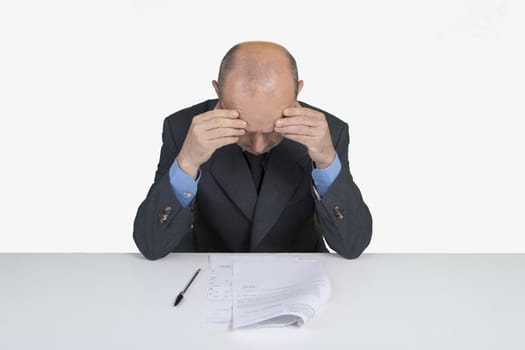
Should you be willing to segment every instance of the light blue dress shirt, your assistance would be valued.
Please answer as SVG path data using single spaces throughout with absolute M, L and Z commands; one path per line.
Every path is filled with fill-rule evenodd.
M 201 176 L 200 169 L 198 172 L 197 179 L 195 180 L 180 169 L 176 159 L 169 170 L 170 183 L 177 199 L 184 208 L 187 208 L 195 197 L 197 193 L 198 182 L 199 182 Z M 317 193 L 322 197 L 327 193 L 330 187 L 335 180 L 341 169 L 341 163 L 337 153 L 334 161 L 326 168 L 322 169 L 312 168 L 312 177 Z

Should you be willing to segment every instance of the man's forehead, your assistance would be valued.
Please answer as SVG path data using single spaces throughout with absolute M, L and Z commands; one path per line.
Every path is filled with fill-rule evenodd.
M 276 120 L 282 117 L 282 111 L 274 116 L 270 117 L 263 116 L 259 117 L 255 116 L 249 116 L 245 117 L 241 112 L 239 117 L 240 119 L 246 121 L 247 125 L 246 127 L 246 131 L 252 133 L 256 132 L 258 133 L 269 134 L 273 132 L 275 123 Z
M 258 119 L 262 116 L 280 118 L 284 110 L 285 109 L 294 105 L 294 101 L 276 101 L 273 99 L 269 99 L 267 100 L 259 100 L 257 101 L 253 100 L 239 101 L 239 102 L 232 100 L 225 100 L 222 102 L 223 108 L 230 109 L 238 111 L 241 117 L 250 118 L 254 117 Z
M 246 130 L 250 132 L 272 133 L 273 129 L 276 120 L 283 117 L 283 111 L 291 105 L 289 104 L 283 104 L 274 106 L 240 105 L 231 104 L 233 105 L 223 107 L 227 109 L 232 109 L 239 112 L 239 119 L 243 120 L 247 122 Z
M 260 134 L 264 136 L 267 136 L 275 134 L 276 132 L 272 130 L 273 131 L 264 131 L 250 130 L 246 130 L 246 133 L 251 134 Z

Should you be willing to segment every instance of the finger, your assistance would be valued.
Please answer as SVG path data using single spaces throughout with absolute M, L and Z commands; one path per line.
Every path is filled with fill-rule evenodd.
M 219 109 L 215 109 L 204 113 L 200 115 L 200 119 L 203 121 L 207 121 L 212 119 L 221 117 L 226 118 L 236 118 L 239 116 L 238 112 L 234 110 Z
M 225 137 L 214 140 L 211 142 L 212 148 L 213 146 L 215 150 L 229 144 L 233 144 L 237 142 L 238 142 L 239 138 L 237 137 L 231 136 L 229 137 Z
M 277 119 L 275 123 L 276 127 L 281 127 L 295 125 L 304 125 L 312 127 L 315 127 L 319 125 L 319 120 L 315 118 L 304 116 L 297 116 L 293 117 L 289 117 Z
M 303 107 L 289 107 L 283 110 L 283 114 L 285 117 L 298 116 L 303 115 L 308 116 L 319 117 L 320 112 L 314 110 L 309 108 Z
M 282 134 L 294 134 L 299 135 L 314 136 L 316 135 L 315 130 L 314 128 L 308 126 L 300 125 L 291 125 L 289 126 L 279 127 L 275 127 L 275 131 Z
M 221 117 L 218 117 L 205 121 L 204 126 L 204 130 L 210 130 L 218 128 L 233 128 L 242 129 L 246 128 L 247 124 L 244 120 L 237 119 L 233 119 Z
M 238 136 L 244 135 L 245 131 L 244 129 L 228 128 L 218 128 L 210 130 L 206 133 L 206 139 L 210 141 L 211 141 L 225 137 Z

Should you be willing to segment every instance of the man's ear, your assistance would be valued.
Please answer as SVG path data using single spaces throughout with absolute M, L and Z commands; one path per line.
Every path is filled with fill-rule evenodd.
M 297 88 L 297 94 L 298 96 L 301 91 L 304 85 L 304 81 L 303 80 L 299 80 Z
M 222 105 L 220 101 L 219 87 L 217 82 L 216 80 L 212 80 L 212 85 L 214 88 L 216 92 L 217 96 L 219 100 L 216 105 L 214 109 L 223 109 Z
M 296 100 L 294 106 L 295 107 L 300 108 L 302 107 L 298 101 L 298 96 L 302 89 L 304 85 L 304 81 L 303 80 L 299 80 L 297 86 L 297 95 Z
M 212 85 L 214 88 L 216 92 L 218 98 L 220 98 L 219 93 L 219 89 L 218 82 L 216 80 L 212 80 Z

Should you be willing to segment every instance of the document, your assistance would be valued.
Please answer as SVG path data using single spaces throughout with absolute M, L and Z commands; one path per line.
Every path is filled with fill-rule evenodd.
M 233 267 L 233 254 L 227 254 L 225 255 L 217 255 L 209 256 L 208 261 L 208 273 L 207 300 L 206 311 L 207 309 L 207 322 L 212 328 L 227 329 L 231 328 L 232 320 L 232 289 Z
M 276 327 L 292 325 L 302 326 L 308 320 L 314 316 L 321 306 L 328 300 L 330 293 L 330 284 L 324 268 L 320 262 L 313 260 L 302 260 L 297 257 L 287 256 L 255 255 L 257 256 L 225 254 L 209 256 L 209 270 L 207 310 L 208 322 L 213 325 L 223 328 L 234 329 L 245 327 Z

